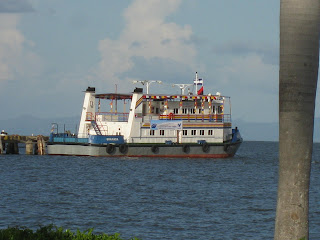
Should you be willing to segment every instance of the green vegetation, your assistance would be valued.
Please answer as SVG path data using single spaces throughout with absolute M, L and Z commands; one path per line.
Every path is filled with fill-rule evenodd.
M 0 229 L 0 240 L 125 240 L 120 238 L 120 234 L 117 233 L 113 235 L 103 234 L 95 235 L 92 233 L 94 229 L 89 229 L 83 232 L 77 230 L 76 233 L 69 230 L 65 230 L 62 228 L 51 225 L 41 227 L 35 231 L 22 227 L 21 228 L 17 227 L 10 227 L 6 229 Z M 131 238 L 131 240 L 140 240 L 135 238 Z

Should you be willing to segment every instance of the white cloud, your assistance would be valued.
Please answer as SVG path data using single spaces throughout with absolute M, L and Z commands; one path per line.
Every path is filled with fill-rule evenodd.
M 14 64 L 15 60 L 21 52 L 21 45 L 25 39 L 20 32 L 16 30 L 16 26 L 19 18 L 17 15 L 9 14 L 1 14 L 0 17 L 0 80 L 7 80 L 12 78 L 13 76 L 15 66 Z
M 196 52 L 194 45 L 191 44 L 192 30 L 189 25 L 180 26 L 172 22 L 166 22 L 166 18 L 177 10 L 182 0 L 136 0 L 124 11 L 125 27 L 118 39 L 113 40 L 109 38 L 100 41 L 98 48 L 101 54 L 101 60 L 97 69 L 96 73 L 103 82 L 107 81 L 116 83 L 120 81 L 119 75 L 132 69 L 135 65 L 133 57 L 142 57 L 148 61 L 155 58 L 168 59 L 168 60 L 194 67 L 196 66 L 195 60 Z
M 0 14 L 0 81 L 6 81 L 16 79 L 19 77 L 23 76 L 24 78 L 28 77 L 32 77 L 37 74 L 41 64 L 39 58 L 35 53 L 30 50 L 34 44 L 30 41 L 25 38 L 23 34 L 19 31 L 18 26 L 20 20 L 20 16 L 16 14 Z
M 220 67 L 217 71 L 217 85 L 219 85 L 219 91 L 224 95 L 231 96 L 232 102 L 233 119 L 241 119 L 250 122 L 272 122 L 277 121 L 278 107 L 278 75 L 279 71 L 278 66 L 263 62 L 263 57 L 256 54 L 249 54 L 245 56 L 233 56 L 230 58 L 221 58 Z
M 272 64 L 264 63 L 262 57 L 256 54 L 250 54 L 245 56 L 238 56 L 234 57 L 229 61 L 225 61 L 223 65 L 218 71 L 221 78 L 225 84 L 231 85 L 235 85 L 239 88 L 243 88 L 247 90 L 260 89 L 258 90 L 274 92 L 278 89 L 278 66 Z
M 240 56 L 257 55 L 261 56 L 262 59 L 264 63 L 272 64 L 274 65 L 278 65 L 279 55 L 278 50 L 279 52 L 278 46 L 276 45 L 272 45 L 268 43 L 258 42 L 245 42 L 238 40 L 231 40 L 233 41 L 226 42 L 220 45 L 214 46 L 213 51 L 216 54 L 218 54 L 222 56 L 225 55 Z

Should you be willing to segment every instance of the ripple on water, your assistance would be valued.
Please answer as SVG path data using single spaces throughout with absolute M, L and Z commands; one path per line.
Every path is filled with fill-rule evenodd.
M 0 181 L 2 185 L 0 189 L 0 224 L 1 228 L 18 225 L 36 228 L 40 225 L 53 224 L 74 230 L 84 230 L 94 227 L 96 232 L 114 233 L 119 231 L 125 239 L 134 236 L 146 240 L 153 239 L 271 239 L 273 235 L 276 200 L 278 143 L 268 142 L 244 142 L 235 158 L 226 159 L 154 159 L 140 158 L 130 159 L 45 156 L 31 156 L 21 155 L 1 156 Z M 312 174 L 310 194 L 310 238 L 314 239 L 320 235 L 319 195 L 317 187 L 320 182 L 319 168 L 316 159 L 320 159 L 320 145 L 316 145 Z

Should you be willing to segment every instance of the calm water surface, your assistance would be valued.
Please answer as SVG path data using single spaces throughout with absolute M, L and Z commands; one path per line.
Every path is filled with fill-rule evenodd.
M 235 158 L 226 159 L 187 159 L 107 158 L 7 155 L 1 155 L 0 182 L 0 228 L 11 226 L 23 226 L 34 229 L 42 225 L 52 224 L 74 230 L 79 229 L 83 231 L 94 227 L 94 233 L 104 232 L 112 234 L 118 231 L 123 238 L 138 237 L 144 240 L 171 239 L 273 239 L 276 202 L 278 161 L 278 144 L 273 142 L 244 142 Z M 310 201 L 310 239 L 320 239 L 320 199 L 318 187 L 320 183 L 320 144 L 315 144 L 312 167 Z

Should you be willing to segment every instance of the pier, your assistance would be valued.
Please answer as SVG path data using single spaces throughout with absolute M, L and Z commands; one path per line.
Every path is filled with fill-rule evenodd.
M 30 136 L 10 135 L 1 135 L 0 138 L 0 154 L 19 154 L 19 144 L 25 144 L 25 149 L 26 149 L 25 153 L 28 155 L 45 155 L 46 153 L 46 144 L 49 138 L 50 137 L 40 135 L 36 136 Z

